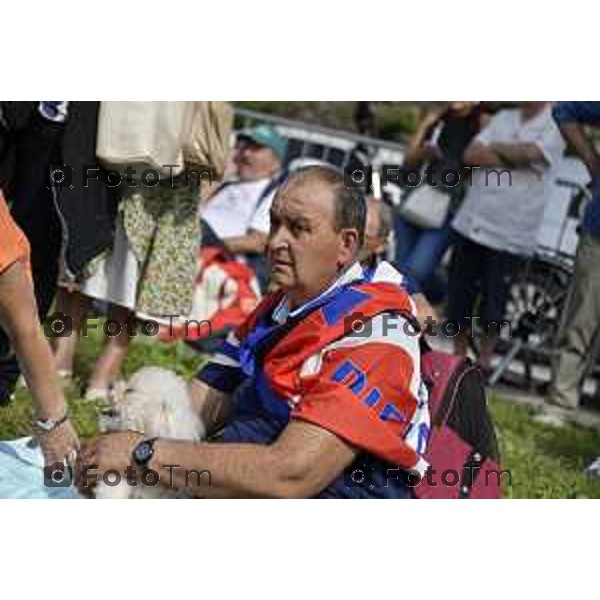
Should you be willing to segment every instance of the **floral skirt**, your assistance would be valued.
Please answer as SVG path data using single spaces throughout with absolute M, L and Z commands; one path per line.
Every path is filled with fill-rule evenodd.
M 160 185 L 152 188 L 140 187 L 123 197 L 120 208 L 119 220 L 126 237 L 126 244 L 116 244 L 109 254 L 99 258 L 90 268 L 94 274 L 90 280 L 101 277 L 103 285 L 85 286 L 83 292 L 95 297 L 103 296 L 106 300 L 119 304 L 143 314 L 158 317 L 169 315 L 187 315 L 191 309 L 195 278 L 197 274 L 197 261 L 200 237 L 198 210 L 198 189 L 193 187 L 169 188 Z M 89 288 L 105 290 L 101 294 Z

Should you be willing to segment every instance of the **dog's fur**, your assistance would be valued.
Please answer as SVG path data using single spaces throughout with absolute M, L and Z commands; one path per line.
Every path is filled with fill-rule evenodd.
M 199 441 L 204 437 L 205 431 L 199 416 L 193 411 L 186 382 L 172 371 L 158 367 L 145 367 L 136 372 L 127 382 L 120 382 L 114 386 L 112 396 L 112 408 L 101 417 L 100 428 L 104 431 L 117 431 L 129 429 L 141 431 L 148 437 L 158 437 L 182 440 Z M 137 486 L 129 486 L 123 473 L 120 485 L 110 487 L 99 481 L 96 491 L 96 498 L 126 499 L 131 498 L 174 498 L 183 495 L 173 488 L 166 487 L 161 484 L 154 487 L 142 486 L 140 479 L 141 473 L 136 469 Z

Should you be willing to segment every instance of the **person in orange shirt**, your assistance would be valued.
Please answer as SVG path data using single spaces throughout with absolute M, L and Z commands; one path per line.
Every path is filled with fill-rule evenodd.
M 54 366 L 53 356 L 49 345 L 42 332 L 35 299 L 29 264 L 29 244 L 24 234 L 13 221 L 6 203 L 0 191 L 0 322 L 10 338 L 15 352 L 21 364 L 25 378 L 33 397 L 36 436 L 39 440 L 47 465 L 66 460 L 73 465 L 77 456 L 79 441 L 68 416 L 66 404 Z

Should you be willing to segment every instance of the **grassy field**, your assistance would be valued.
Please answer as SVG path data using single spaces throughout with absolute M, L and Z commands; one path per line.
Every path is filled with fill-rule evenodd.
M 509 498 L 600 498 L 600 478 L 591 478 L 584 473 L 584 469 L 600 452 L 600 433 L 570 426 L 558 429 L 533 422 L 533 413 L 527 408 L 510 403 L 498 396 L 491 394 L 490 403 L 499 438 L 504 468 L 511 472 L 512 485 L 505 485 L 505 496 Z M 173 369 L 183 376 L 191 377 L 202 363 L 203 358 L 181 344 L 165 345 L 140 335 L 134 342 L 125 365 L 125 371 L 128 375 L 144 365 L 159 365 Z M 96 335 L 82 341 L 76 369 L 80 376 L 66 391 L 76 427 L 82 437 L 93 435 L 96 430 L 97 407 L 80 399 L 80 384 L 87 379 L 100 346 L 100 338 Z M 18 389 L 15 401 L 8 408 L 0 408 L 0 439 L 9 439 L 30 434 L 31 414 L 29 392 L 25 389 Z

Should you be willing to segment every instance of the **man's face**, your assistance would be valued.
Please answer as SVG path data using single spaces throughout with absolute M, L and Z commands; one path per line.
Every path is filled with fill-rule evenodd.
M 292 182 L 281 189 L 275 197 L 271 210 L 271 226 L 267 247 L 271 286 L 283 289 L 293 307 L 315 297 L 335 281 L 341 269 L 352 263 L 355 259 L 358 247 L 358 232 L 354 229 L 334 230 L 334 198 L 330 187 L 315 180 L 306 180 L 296 183 Z
M 251 181 L 261 179 L 270 176 L 280 168 L 281 164 L 279 159 L 272 150 L 268 147 L 257 144 L 253 141 L 247 138 L 241 138 L 237 143 L 233 161 L 234 160 L 240 180 L 245 181 Z

